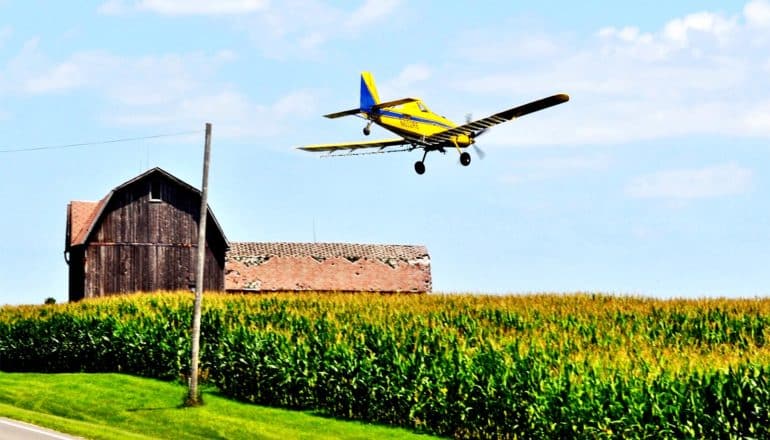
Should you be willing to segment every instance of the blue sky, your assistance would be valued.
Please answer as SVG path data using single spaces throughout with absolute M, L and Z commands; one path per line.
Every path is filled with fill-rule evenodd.
M 219 0 L 113 0 L 76 3 L 0 0 L 0 151 L 196 131 L 192 134 L 76 148 L 0 153 L 0 304 L 39 303 L 49 296 L 65 301 L 67 268 L 62 256 L 67 203 L 71 200 L 98 200 L 115 186 L 156 165 L 199 187 L 205 121 L 213 124 L 210 204 L 231 241 L 313 241 L 423 244 L 429 247 L 435 291 L 496 293 L 593 291 L 663 297 L 754 296 L 770 293 L 770 100 L 770 1 L 683 1 L 655 4 L 601 1 L 571 2 L 465 2 Z M 419 96 L 434 110 L 458 122 L 469 112 L 479 118 L 553 93 L 568 92 L 571 102 L 494 128 L 479 141 L 487 157 L 461 168 L 455 153 L 430 154 L 422 177 L 412 171 L 419 152 L 327 159 L 293 149 L 299 145 L 361 139 L 362 120 L 354 118 L 327 120 L 320 115 L 356 106 L 360 71 L 373 71 L 382 99 Z M 370 138 L 392 137 L 377 127 Z

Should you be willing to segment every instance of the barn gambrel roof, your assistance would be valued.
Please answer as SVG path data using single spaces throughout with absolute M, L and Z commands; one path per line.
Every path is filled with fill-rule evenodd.
M 85 244 L 98 221 L 114 194 L 135 183 L 153 176 L 158 175 L 190 192 L 200 195 L 200 190 L 179 179 L 161 168 L 157 167 L 145 172 L 111 190 L 104 198 L 97 202 L 75 201 L 70 202 L 68 209 L 67 225 L 65 250 L 69 250 L 71 247 Z M 209 218 L 219 231 L 228 247 L 229 242 L 209 205 L 208 212 Z

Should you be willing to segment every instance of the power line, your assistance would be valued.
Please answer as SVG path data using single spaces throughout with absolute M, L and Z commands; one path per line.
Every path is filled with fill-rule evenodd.
M 42 146 L 20 147 L 4 147 L 0 149 L 0 153 L 6 153 L 25 152 L 47 150 L 61 149 L 108 144 L 160 138 L 181 136 L 200 133 L 201 130 L 193 130 L 195 131 L 177 132 L 127 138 L 112 139 L 99 141 L 86 142 L 69 144 Z

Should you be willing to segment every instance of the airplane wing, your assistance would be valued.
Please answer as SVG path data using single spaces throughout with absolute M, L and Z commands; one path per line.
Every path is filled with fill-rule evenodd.
M 471 136 L 475 133 L 501 123 L 566 102 L 569 100 L 569 96 L 565 94 L 558 94 L 539 100 L 535 101 L 497 113 L 488 117 L 473 121 L 424 138 L 421 142 L 431 145 L 443 143 L 450 141 L 452 137 L 462 134 Z
M 397 139 L 389 139 L 369 141 L 352 142 L 329 144 L 320 144 L 298 147 L 298 149 L 311 152 L 327 152 L 332 153 L 339 150 L 345 150 L 354 151 L 360 149 L 368 149 L 375 148 L 384 149 L 388 147 L 403 145 L 410 143 L 401 137 Z

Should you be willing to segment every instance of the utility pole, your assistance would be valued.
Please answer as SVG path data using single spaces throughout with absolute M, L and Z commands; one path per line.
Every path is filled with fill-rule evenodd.
M 197 406 L 202 404 L 198 390 L 198 374 L 199 356 L 201 311 L 204 283 L 204 266 L 206 251 L 206 227 L 208 206 L 207 202 L 208 190 L 208 176 L 210 157 L 211 134 L 212 128 L 211 123 L 205 123 L 205 139 L 203 173 L 200 214 L 198 236 L 198 248 L 195 297 L 192 328 L 191 366 L 188 397 L 185 402 L 186 406 Z

